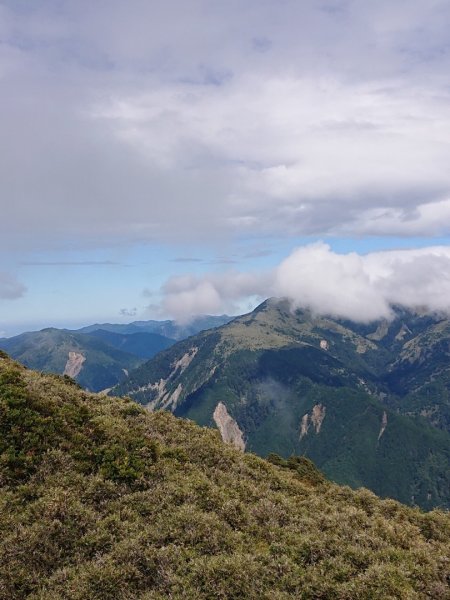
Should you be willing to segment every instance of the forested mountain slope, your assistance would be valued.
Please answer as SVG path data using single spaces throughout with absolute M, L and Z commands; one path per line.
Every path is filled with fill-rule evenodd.
M 427 508 L 450 505 L 450 435 L 448 429 L 450 374 L 450 322 L 442 317 L 396 310 L 395 319 L 364 325 L 314 315 L 307 311 L 292 311 L 286 301 L 268 300 L 251 313 L 217 329 L 204 332 L 176 344 L 130 374 L 130 378 L 110 393 L 129 396 L 152 409 L 164 408 L 204 425 L 217 426 L 224 437 L 238 446 L 265 456 L 272 451 L 286 457 L 292 454 L 304 454 L 313 459 L 328 476 L 340 483 L 368 487 L 377 493 Z

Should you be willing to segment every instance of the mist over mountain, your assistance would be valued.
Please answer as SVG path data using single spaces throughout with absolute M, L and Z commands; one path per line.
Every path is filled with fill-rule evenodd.
M 295 307 L 309 310 L 315 314 L 347 319 L 354 322 L 369 323 L 382 319 L 392 319 L 395 315 L 391 306 L 396 305 L 411 311 L 423 310 L 450 315 L 450 248 L 446 246 L 432 246 L 425 248 L 393 249 L 360 254 L 356 252 L 338 252 L 321 240 L 294 249 L 274 267 L 254 272 L 247 272 L 235 269 L 230 271 L 205 273 L 200 276 L 174 276 L 169 278 L 163 287 L 162 308 L 179 319 L 186 319 L 200 311 L 218 312 L 249 297 L 264 299 L 270 296 L 289 298 Z

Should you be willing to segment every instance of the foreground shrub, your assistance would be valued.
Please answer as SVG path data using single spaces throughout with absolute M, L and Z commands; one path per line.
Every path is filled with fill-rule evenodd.
M 289 598 L 394 599 L 449 598 L 450 547 L 450 517 L 440 510 L 425 514 L 390 500 L 381 500 L 366 490 L 355 491 L 326 482 L 321 474 L 304 456 L 284 460 L 272 455 L 269 462 L 237 451 L 221 442 L 218 433 L 175 418 L 167 412 L 151 414 L 128 400 L 87 394 L 62 378 L 40 375 L 25 369 L 3 356 L 0 360 L 0 599 L 5 600 L 131 600 L 226 598 L 285 600 Z

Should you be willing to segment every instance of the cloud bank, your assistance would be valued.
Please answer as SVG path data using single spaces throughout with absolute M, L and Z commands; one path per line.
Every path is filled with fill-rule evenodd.
M 450 4 L 444 0 L 380 1 L 376 2 L 267 0 L 212 2 L 208 0 L 152 2 L 113 0 L 24 3 L 5 0 L 0 2 L 0 125 L 5 143 L 0 146 L 0 192 L 4 203 L 0 225 L 0 246 L 35 250 L 70 244 L 82 246 L 181 240 L 210 240 L 235 235 L 442 235 L 450 233 L 450 147 L 447 133 L 450 129 L 449 50 Z
M 249 296 L 263 299 L 269 296 L 288 297 L 295 307 L 308 308 L 316 313 L 345 318 L 361 322 L 368 322 L 392 316 L 391 305 L 400 305 L 409 309 L 426 308 L 430 311 L 450 313 L 450 247 L 433 247 L 420 249 L 376 252 L 364 255 L 354 253 L 340 254 L 333 252 L 327 244 L 321 242 L 295 249 L 275 270 L 262 273 L 238 273 L 212 274 L 201 277 L 187 276 L 172 278 L 163 286 L 162 309 L 175 318 L 184 321 L 198 314 L 228 312 Z

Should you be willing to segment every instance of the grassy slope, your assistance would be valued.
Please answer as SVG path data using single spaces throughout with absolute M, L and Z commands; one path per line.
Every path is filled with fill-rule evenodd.
M 0 598 L 10 600 L 26 598 L 45 600 L 202 598 L 285 599 L 291 598 L 388 599 L 449 598 L 450 515 L 436 511 L 426 514 L 391 501 L 382 501 L 366 490 L 355 491 L 327 483 L 315 483 L 297 471 L 275 466 L 251 454 L 243 454 L 221 443 L 217 432 L 204 429 L 163 412 L 150 414 L 129 400 L 94 396 L 82 391 L 57 376 L 45 376 L 26 370 L 0 355 L 0 530 Z

